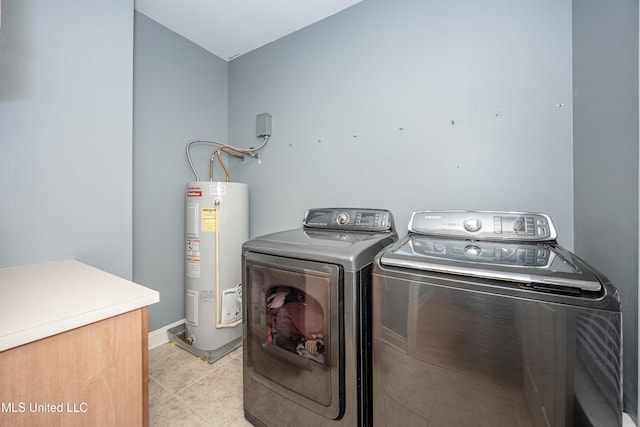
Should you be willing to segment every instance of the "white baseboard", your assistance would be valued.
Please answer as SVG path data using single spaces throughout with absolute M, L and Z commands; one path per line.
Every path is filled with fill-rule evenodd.
M 169 341 L 169 339 L 167 331 L 175 327 L 185 323 L 184 319 L 174 322 L 174 323 L 152 331 L 148 335 L 148 349 L 150 350 L 163 344 Z
M 623 412 L 623 427 L 635 427 L 636 425 L 632 419 L 629 415 L 629 414 Z

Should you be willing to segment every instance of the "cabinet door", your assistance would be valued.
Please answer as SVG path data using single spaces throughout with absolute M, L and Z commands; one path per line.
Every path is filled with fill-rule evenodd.
M 148 404 L 147 311 L 145 307 L 18 347 L 0 353 L 0 395 L 2 399 L 2 410 L 0 414 L 0 425 L 24 426 L 35 425 L 53 425 L 76 426 L 99 425 L 135 426 L 148 424 Z

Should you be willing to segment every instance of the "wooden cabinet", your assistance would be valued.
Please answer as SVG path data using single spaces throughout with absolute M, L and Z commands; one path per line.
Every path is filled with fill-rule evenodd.
M 0 354 L 0 425 L 23 426 L 43 425 L 78 426 L 100 425 L 119 426 L 148 426 L 148 371 L 147 308 L 144 307 L 5 351 Z
M 160 300 L 157 292 L 79 262 L 74 260 L 0 269 L 0 426 L 148 426 L 148 327 L 147 306 Z

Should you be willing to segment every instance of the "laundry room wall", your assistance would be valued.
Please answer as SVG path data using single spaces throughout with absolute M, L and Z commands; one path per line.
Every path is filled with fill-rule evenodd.
M 30 0 L 3 0 L 0 33 L 0 267 L 74 258 L 126 278 L 131 278 L 132 270 L 132 188 L 132 84 L 133 0 L 87 1 L 58 0 L 54 2 Z
M 310 207 L 347 206 L 390 208 L 401 234 L 405 233 L 411 211 L 423 209 L 474 209 L 544 211 L 556 219 L 562 245 L 573 246 L 573 211 L 571 49 L 571 0 L 516 2 L 505 0 L 444 2 L 365 0 L 342 12 L 229 62 L 229 141 L 238 146 L 255 145 L 255 115 L 266 111 L 273 115 L 273 136 L 261 154 L 261 163 L 233 162 L 232 179 L 250 184 L 250 232 L 252 236 L 299 226 L 304 212 Z
M 573 6 L 573 29 L 574 147 L 575 252 L 602 271 L 619 290 L 623 308 L 624 366 L 624 395 L 625 411 L 631 414 L 637 424 L 638 368 L 638 240 L 632 237 L 638 235 L 638 72 L 638 20 L 639 9 L 637 0 L 616 1 L 614 8 L 610 2 L 588 2 L 576 0 Z
M 133 249 L 133 280 L 160 292 L 160 302 L 149 307 L 149 330 L 154 330 L 184 319 L 184 220 L 186 183 L 195 180 L 187 163 L 185 147 L 189 140 L 204 138 L 227 143 L 227 77 L 228 63 L 143 15 L 135 12 L 134 86 L 134 136 L 133 217 L 134 240 Z M 208 180 L 208 162 L 211 146 L 194 146 L 192 155 L 201 179 Z

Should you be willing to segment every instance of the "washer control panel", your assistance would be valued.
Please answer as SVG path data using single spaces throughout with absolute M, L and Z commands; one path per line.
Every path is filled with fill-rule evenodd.
M 554 225 L 549 215 L 538 213 L 491 211 L 417 211 L 412 214 L 409 226 L 409 232 L 427 235 L 454 237 L 477 240 L 502 240 L 525 241 L 554 241 L 558 236 Z
M 311 228 L 315 228 L 356 231 L 370 231 L 374 232 L 387 231 L 393 231 L 393 218 L 390 212 L 386 210 L 372 209 L 342 208 L 321 208 L 319 209 L 311 209 L 307 211 L 303 220 L 304 227 Z

